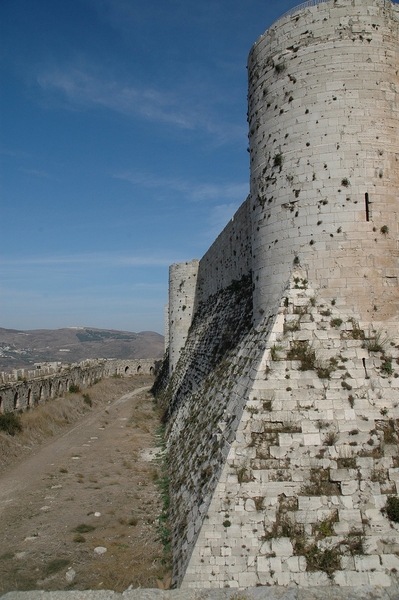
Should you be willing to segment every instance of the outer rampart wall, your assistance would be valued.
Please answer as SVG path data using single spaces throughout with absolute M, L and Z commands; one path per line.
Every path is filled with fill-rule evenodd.
M 398 312 L 398 211 L 399 181 L 398 95 L 399 87 L 399 6 L 387 0 L 334 0 L 301 10 L 279 20 L 256 42 L 249 56 L 249 117 L 253 232 L 254 316 L 256 324 L 270 304 L 280 297 L 292 273 L 294 261 L 306 269 L 309 281 L 323 289 L 326 298 L 333 298 L 363 319 L 387 320 Z
M 128 376 L 136 374 L 155 374 L 159 367 L 161 361 L 150 359 L 139 359 L 123 360 L 115 359 L 103 360 L 86 360 L 79 364 L 53 368 L 44 366 L 36 371 L 19 370 L 14 374 L 3 373 L 3 380 L 8 379 L 0 387 L 0 413 L 22 410 L 60 396 L 69 391 L 71 385 L 78 386 L 84 390 L 102 377 L 121 376 Z
M 239 208 L 235 214 L 200 261 L 199 263 L 198 280 L 195 302 L 196 307 L 202 302 L 206 301 L 210 295 L 214 294 L 230 285 L 233 280 L 240 280 L 244 275 L 248 275 L 251 270 L 251 231 L 250 204 L 248 198 Z
M 195 295 L 197 286 L 198 260 L 195 259 L 191 262 L 172 264 L 169 270 L 169 359 L 170 374 L 172 373 L 176 365 L 180 355 L 180 351 L 184 346 L 192 319 L 194 308 Z

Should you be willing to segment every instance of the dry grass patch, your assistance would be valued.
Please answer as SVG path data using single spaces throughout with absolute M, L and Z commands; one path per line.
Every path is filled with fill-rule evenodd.
M 152 383 L 153 379 L 149 376 L 136 377 L 132 378 L 112 379 L 104 379 L 89 388 L 82 393 L 67 393 L 65 397 L 53 399 L 44 404 L 23 412 L 20 416 L 22 431 L 16 432 L 13 437 L 4 432 L 0 431 L 0 470 L 24 455 L 28 454 L 33 448 L 47 439 L 53 437 L 65 428 L 77 422 L 87 413 L 98 406 L 110 403 L 119 398 L 125 393 Z M 86 402 L 87 390 L 90 390 L 91 405 Z

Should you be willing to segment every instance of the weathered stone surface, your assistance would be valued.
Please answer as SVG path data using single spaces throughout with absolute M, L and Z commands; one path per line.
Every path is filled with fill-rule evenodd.
M 251 181 L 251 195 L 199 263 L 195 299 L 188 295 L 195 317 L 170 325 L 187 337 L 164 397 L 170 453 L 175 581 L 186 589 L 242 587 L 247 585 L 317 587 L 335 581 L 340 587 L 389 586 L 395 575 L 379 558 L 397 552 L 381 541 L 394 533 L 384 508 L 387 496 L 396 492 L 399 483 L 396 460 L 399 437 L 397 395 L 399 382 L 398 317 L 397 210 L 399 175 L 397 156 L 398 108 L 399 6 L 380 0 L 341 1 L 297 6 L 256 41 L 248 60 Z M 182 294 L 172 293 L 174 315 L 182 312 Z M 192 527 L 193 510 L 201 502 L 205 509 Z M 234 557 L 234 564 L 219 560 Z

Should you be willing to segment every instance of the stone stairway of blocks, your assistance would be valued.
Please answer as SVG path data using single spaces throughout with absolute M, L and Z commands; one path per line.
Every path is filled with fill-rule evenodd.
M 282 304 L 260 369 L 228 459 L 229 471 L 228 479 L 235 489 L 226 488 L 226 525 L 229 525 L 231 512 L 240 515 L 240 537 L 244 536 L 260 552 L 254 562 L 259 584 L 285 584 L 293 582 L 303 585 L 305 577 L 308 585 L 333 582 L 343 585 L 378 584 L 388 586 L 399 567 L 399 526 L 386 515 L 387 497 L 397 496 L 399 481 L 398 425 L 399 413 L 399 353 L 395 340 L 377 327 L 364 329 L 354 318 L 345 318 L 340 310 L 319 300 L 312 289 L 308 289 L 306 280 L 296 275 Z
M 337 584 L 343 586 L 377 585 L 387 587 L 394 583 L 399 569 L 399 526 L 389 515 L 399 509 L 395 503 L 387 513 L 390 498 L 397 502 L 399 474 L 399 351 L 391 330 L 388 335 L 380 326 L 360 323 L 333 302 L 327 305 L 297 272 L 282 302 L 260 366 L 184 580 L 183 587 L 240 587 L 262 585 L 298 585 L 302 587 Z

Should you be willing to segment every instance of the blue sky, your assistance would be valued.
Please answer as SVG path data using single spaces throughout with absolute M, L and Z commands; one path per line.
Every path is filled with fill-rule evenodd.
M 274 20 L 299 2 L 263 0 L 85 0 L 2 0 L 0 4 L 0 118 L 0 327 L 26 329 L 84 326 L 135 331 L 152 330 L 163 333 L 163 307 L 167 300 L 168 265 L 201 257 L 248 193 L 249 170 L 246 113 L 247 80 L 246 59 L 252 45 Z

